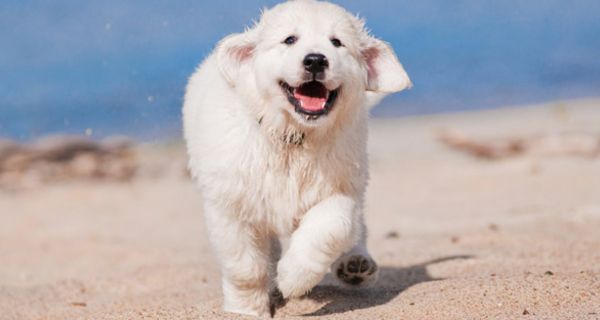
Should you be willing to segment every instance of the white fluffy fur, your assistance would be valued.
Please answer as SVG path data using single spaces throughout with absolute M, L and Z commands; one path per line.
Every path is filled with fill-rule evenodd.
M 189 167 L 203 194 L 205 215 L 210 238 L 222 266 L 224 305 L 225 311 L 264 316 L 269 313 L 269 291 L 278 286 L 285 298 L 303 295 L 319 282 L 333 264 L 334 271 L 351 257 L 362 257 L 374 264 L 366 249 L 366 231 L 363 221 L 363 197 L 368 177 L 366 149 L 368 106 L 378 101 L 383 94 L 402 90 L 410 86 L 410 80 L 389 45 L 372 37 L 365 31 L 363 22 L 340 7 L 329 3 L 311 0 L 297 0 L 284 3 L 264 12 L 259 22 L 246 32 L 226 37 L 190 78 L 184 104 L 184 130 L 190 159 Z M 304 55 L 316 52 L 325 54 L 330 64 L 322 83 L 330 90 L 342 87 L 333 111 L 325 117 L 310 121 L 295 112 L 278 83 L 282 80 L 295 87 L 302 83 Z M 289 248 L 280 260 L 279 237 L 291 237 Z M 373 267 L 372 274 L 360 274 L 365 284 L 371 283 L 377 275 Z M 299 41 L 290 47 L 281 42 L 290 35 L 296 35 Z M 330 37 L 338 37 L 345 46 L 338 48 L 332 45 Z M 305 137 L 301 144 L 289 143 L 301 135 Z

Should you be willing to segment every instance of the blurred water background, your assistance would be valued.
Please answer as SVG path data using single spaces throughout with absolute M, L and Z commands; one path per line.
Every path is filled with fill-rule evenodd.
M 258 17 L 261 7 L 274 5 L 277 1 L 242 0 L 222 1 L 178 0 L 81 1 L 65 0 L 1 0 L 0 5 L 0 137 L 29 141 L 47 133 L 87 134 L 98 138 L 116 134 L 132 136 L 145 141 L 174 139 L 180 135 L 180 110 L 185 82 L 197 64 L 211 51 L 217 41 L 227 34 L 240 31 Z M 372 0 L 366 1 L 348 0 L 336 2 L 366 18 L 372 33 L 392 44 L 415 84 L 412 90 L 388 97 L 374 112 L 374 116 L 387 117 L 490 108 L 600 95 L 600 0 L 420 0 Z

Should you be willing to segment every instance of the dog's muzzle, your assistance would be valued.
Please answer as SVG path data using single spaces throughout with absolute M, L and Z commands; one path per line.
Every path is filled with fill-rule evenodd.
M 337 99 L 339 91 L 339 89 L 329 91 L 320 81 L 313 80 L 305 83 L 295 88 L 282 81 L 281 80 L 280 85 L 286 95 L 288 100 L 294 107 L 296 112 L 304 116 L 306 120 L 315 120 L 329 113 L 333 108 Z

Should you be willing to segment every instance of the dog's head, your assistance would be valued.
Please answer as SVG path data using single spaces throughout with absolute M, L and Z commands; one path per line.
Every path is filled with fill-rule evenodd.
M 369 35 L 362 21 L 338 6 L 330 3 L 311 0 L 297 0 L 284 3 L 264 12 L 259 22 L 252 28 L 243 33 L 229 36 L 220 43 L 217 49 L 217 59 L 221 73 L 236 90 L 255 105 L 259 117 L 275 114 L 291 117 L 301 126 L 312 127 L 325 125 L 341 113 L 355 113 L 360 108 L 365 108 L 367 92 L 389 93 L 401 91 L 411 85 L 410 80 L 392 49 L 388 44 Z

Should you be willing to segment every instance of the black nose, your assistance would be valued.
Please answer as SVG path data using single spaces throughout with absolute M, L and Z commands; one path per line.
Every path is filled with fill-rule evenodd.
M 307 55 L 304 59 L 303 64 L 305 68 L 305 70 L 311 73 L 319 73 L 324 72 L 324 71 L 329 65 L 327 58 L 322 54 L 314 53 L 312 53 Z

